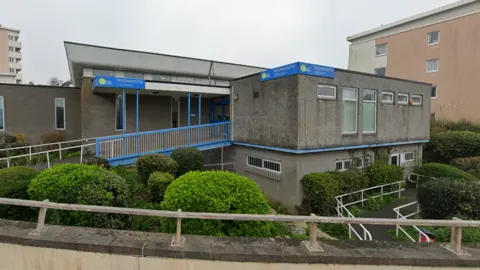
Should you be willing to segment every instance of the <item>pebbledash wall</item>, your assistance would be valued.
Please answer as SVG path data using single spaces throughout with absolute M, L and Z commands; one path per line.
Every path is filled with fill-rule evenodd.
M 388 153 L 390 157 L 390 162 L 404 167 L 407 174 L 422 158 L 422 146 L 429 140 L 430 84 L 377 76 L 369 74 L 336 69 L 334 78 L 319 77 L 297 74 L 262 82 L 259 74 L 235 80 L 232 85 L 232 140 L 234 144 L 234 167 L 237 172 L 248 176 L 256 181 L 268 197 L 280 201 L 292 209 L 301 204 L 302 196 L 301 178 L 307 173 L 334 170 L 343 170 L 347 167 L 364 167 L 373 162 L 381 152 Z M 349 114 L 356 116 L 356 131 L 347 133 L 342 131 L 343 122 L 348 120 L 343 109 L 343 88 L 352 88 L 357 90 L 356 111 Z M 376 100 L 369 108 L 375 107 L 375 132 L 363 132 L 364 105 L 363 96 L 366 91 L 376 94 Z M 399 94 L 408 95 L 408 101 L 414 96 L 421 98 L 420 104 L 399 104 Z M 330 87 L 332 96 L 319 96 L 326 87 Z M 393 95 L 393 99 L 390 103 L 385 95 Z

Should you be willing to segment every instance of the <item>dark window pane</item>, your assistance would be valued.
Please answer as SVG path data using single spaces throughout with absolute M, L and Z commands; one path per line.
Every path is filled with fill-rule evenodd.
M 116 111 L 116 130 L 123 130 L 123 111 L 122 96 L 120 95 L 118 95 L 116 99 L 115 109 Z
M 376 75 L 385 76 L 386 74 L 386 68 L 377 68 L 375 69 L 375 73 Z

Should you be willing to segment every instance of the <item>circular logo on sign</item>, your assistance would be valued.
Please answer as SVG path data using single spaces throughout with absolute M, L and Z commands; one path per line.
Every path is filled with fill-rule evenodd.
M 267 77 L 266 74 L 267 73 L 262 73 L 261 76 L 262 79 L 265 79 Z
M 302 72 L 304 72 L 308 69 L 307 68 L 303 63 L 300 68 Z
M 100 78 L 98 81 L 100 85 L 101 84 L 102 85 L 106 83 L 106 80 L 104 78 Z

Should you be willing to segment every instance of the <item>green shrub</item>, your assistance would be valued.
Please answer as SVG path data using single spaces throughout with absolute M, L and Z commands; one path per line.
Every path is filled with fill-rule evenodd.
M 450 219 L 454 217 L 466 217 L 470 219 L 480 219 L 480 197 L 477 195 L 480 194 L 480 183 L 473 181 L 452 179 L 438 178 L 440 179 L 429 180 L 421 184 L 418 189 L 417 198 L 422 210 L 422 217 L 426 219 Z
M 202 172 L 194 171 L 183 175 L 171 183 L 166 190 L 164 200 L 161 205 L 164 210 L 176 211 L 179 209 L 186 212 L 233 213 L 256 214 L 268 214 L 270 210 L 267 200 L 255 182 L 243 176 L 225 171 L 204 171 Z M 203 235 L 245 236 L 252 237 L 269 237 L 273 235 L 273 228 L 272 224 L 267 222 L 244 221 L 208 220 L 194 219 L 184 219 L 182 222 L 182 233 L 190 234 Z M 176 232 L 176 219 L 163 218 L 161 224 L 163 230 L 170 233 Z
M 156 172 L 165 172 L 175 174 L 178 168 L 178 164 L 174 160 L 167 156 L 160 154 L 147 154 L 149 155 L 144 155 L 138 158 L 136 162 L 137 169 L 140 179 L 146 184 L 151 173 Z
M 127 206 L 128 194 L 128 186 L 125 180 L 114 172 L 97 166 L 81 164 L 64 164 L 54 166 L 50 169 L 42 171 L 37 177 L 33 179 L 28 190 L 31 200 L 43 200 L 48 199 L 53 202 L 76 204 L 108 206 L 124 207 Z M 109 228 L 123 228 L 125 224 L 125 219 L 128 216 L 119 216 L 115 214 L 99 213 L 92 213 L 77 211 L 49 210 L 47 216 L 49 222 L 56 224 L 82 226 L 87 226 Z
M 434 126 L 436 127 L 436 130 L 442 131 L 463 131 L 480 132 L 480 125 L 474 123 L 465 119 L 461 119 L 463 120 L 457 121 L 438 120 L 434 122 Z
M 173 175 L 169 173 L 159 172 L 155 172 L 150 175 L 150 176 L 148 180 L 147 185 L 149 196 L 149 201 L 154 203 L 158 203 L 164 200 L 164 194 L 167 188 L 174 179 Z
M 112 171 L 116 172 L 118 175 L 125 179 L 126 182 L 128 186 L 129 194 L 129 206 L 133 201 L 135 196 L 142 187 L 144 185 L 142 185 L 140 180 L 136 169 L 132 167 L 118 166 L 116 167 L 112 167 Z
M 341 195 L 340 185 L 341 177 L 341 172 L 326 172 L 324 173 L 311 173 L 304 176 L 301 180 L 304 191 L 304 199 L 309 208 L 307 212 L 314 213 L 317 215 L 325 215 L 327 216 L 335 214 L 336 201 L 335 196 Z
M 462 179 L 473 181 L 477 181 L 476 177 L 469 173 L 461 170 L 453 166 L 437 163 L 426 163 L 419 167 L 414 170 L 413 172 L 423 176 L 439 178 Z M 428 178 L 420 177 L 420 181 L 419 186 L 424 181 L 428 180 Z
M 96 165 L 102 167 L 106 169 L 111 169 L 111 166 L 107 159 L 106 159 L 102 157 L 93 156 L 84 160 L 83 163 L 89 165 Z
M 338 239 L 347 239 L 349 238 L 348 225 L 344 224 L 328 223 L 322 223 L 318 225 L 319 229 L 326 233 L 330 236 L 334 237 Z
M 480 151 L 480 133 L 467 131 L 451 131 L 445 132 L 431 134 L 430 142 L 425 150 L 428 160 L 445 163 L 447 163 L 456 158 L 471 157 L 479 155 Z
M 378 160 L 370 166 L 364 169 L 365 174 L 368 179 L 369 185 L 370 187 L 387 184 L 397 182 L 403 180 L 403 168 L 393 165 L 387 163 L 386 161 Z
M 478 179 L 480 179 L 480 156 L 474 156 L 476 157 L 457 158 L 452 161 L 452 164 L 456 167 L 473 175 Z
M 173 151 L 170 157 L 177 162 L 178 166 L 177 176 L 182 175 L 190 171 L 199 171 L 203 170 L 204 160 L 203 155 L 199 149 L 195 148 L 180 148 Z
M 45 144 L 52 143 L 61 142 L 65 140 L 65 136 L 64 133 L 56 131 L 51 131 L 53 132 L 47 132 L 42 134 L 40 138 L 40 144 Z M 55 148 L 57 148 L 56 145 Z
M 0 169 L 0 197 L 16 199 L 24 199 L 28 200 L 29 198 L 27 191 L 29 185 L 31 181 L 38 173 L 37 171 L 31 168 L 23 167 L 12 167 L 8 168 Z M 0 218 L 30 221 L 35 220 L 37 211 L 33 208 L 7 205 L 0 205 Z
M 150 216 L 133 215 L 131 223 L 130 230 L 137 231 L 162 232 L 161 231 L 160 223 L 161 221 L 160 217 Z M 143 209 L 156 210 L 162 210 L 160 203 L 153 203 L 143 202 L 135 206 L 135 208 Z
M 356 169 L 349 170 L 343 171 L 340 173 L 341 178 L 340 185 L 340 192 L 342 193 L 336 195 L 340 195 L 354 192 L 363 189 L 368 188 L 368 179 L 364 173 L 360 170 Z M 354 194 L 349 196 L 349 198 L 343 198 L 349 201 L 355 201 L 361 199 L 361 194 Z

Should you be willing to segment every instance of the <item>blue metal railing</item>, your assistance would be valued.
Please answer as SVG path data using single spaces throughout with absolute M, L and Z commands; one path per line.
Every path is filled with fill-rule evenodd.
M 151 131 L 111 136 L 99 138 L 96 139 L 96 155 L 110 160 L 114 160 L 131 157 L 135 157 L 143 154 L 168 152 L 183 147 L 197 147 L 222 142 L 230 141 L 230 121 L 216 123 L 191 126 Z

